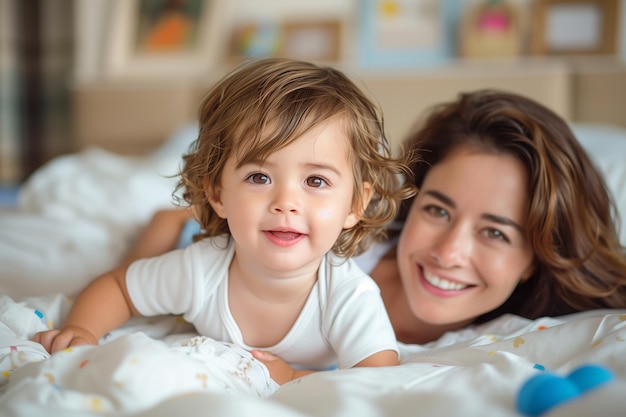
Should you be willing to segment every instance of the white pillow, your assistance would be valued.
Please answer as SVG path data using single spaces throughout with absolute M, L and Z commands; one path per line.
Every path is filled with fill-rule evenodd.
M 135 157 L 117 155 L 99 148 L 90 148 L 74 154 L 57 157 L 38 169 L 21 188 L 16 211 L 0 212 L 0 293 L 15 299 L 60 292 L 72 296 L 98 275 L 112 268 L 128 249 L 134 238 L 156 210 L 173 206 L 171 197 L 178 179 L 170 177 L 178 173 L 182 160 L 181 156 L 197 136 L 198 125 L 188 125 L 173 133 L 170 140 L 152 154 Z
M 608 187 L 613 197 L 617 207 L 621 225 L 620 232 L 620 240 L 623 246 L 626 246 L 626 129 L 613 125 L 586 123 L 572 123 L 571 127 L 575 135 L 590 157 L 604 176 Z

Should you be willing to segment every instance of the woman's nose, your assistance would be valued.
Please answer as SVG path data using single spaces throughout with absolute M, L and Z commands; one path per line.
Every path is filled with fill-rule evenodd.
M 430 253 L 432 257 L 441 267 L 452 268 L 466 265 L 470 257 L 473 242 L 472 235 L 470 230 L 466 230 L 460 225 L 456 225 L 446 230 L 446 232 L 441 234 L 435 244 L 432 248 Z

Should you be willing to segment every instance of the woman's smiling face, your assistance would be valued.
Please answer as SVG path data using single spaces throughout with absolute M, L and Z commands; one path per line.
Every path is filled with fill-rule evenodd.
M 494 309 L 506 301 L 520 281 L 528 278 L 532 272 L 533 250 L 524 233 L 528 208 L 527 170 L 520 161 L 510 155 L 489 153 L 466 147 L 453 152 L 429 170 L 419 191 L 413 202 L 399 241 L 397 257 L 401 278 L 411 310 L 419 320 L 433 324 L 446 324 L 470 322 L 478 316 Z

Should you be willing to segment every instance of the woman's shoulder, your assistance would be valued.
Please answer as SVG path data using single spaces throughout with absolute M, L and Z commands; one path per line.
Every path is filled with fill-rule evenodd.
M 357 256 L 352 258 L 361 269 L 366 273 L 370 275 L 379 263 L 384 259 L 387 254 L 397 243 L 398 238 L 392 238 L 380 242 L 374 243 L 368 250 Z

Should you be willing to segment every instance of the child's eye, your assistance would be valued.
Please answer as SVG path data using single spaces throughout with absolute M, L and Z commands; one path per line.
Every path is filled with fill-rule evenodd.
M 426 212 L 435 217 L 442 218 L 448 218 L 449 216 L 447 210 L 439 206 L 433 205 L 427 205 L 424 209 Z
M 313 177 L 308 177 L 306 180 L 306 184 L 311 187 L 317 188 L 321 188 L 327 186 L 328 186 L 328 181 L 321 177 L 315 176 L 311 176 Z
M 246 181 L 256 184 L 269 184 L 270 180 L 268 176 L 264 174 L 260 173 L 253 173 L 246 178 Z

